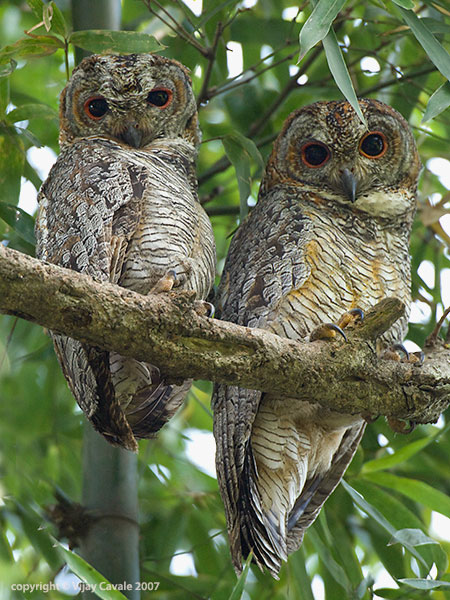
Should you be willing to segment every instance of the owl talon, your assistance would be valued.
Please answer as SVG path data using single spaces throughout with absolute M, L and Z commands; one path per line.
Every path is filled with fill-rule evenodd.
M 209 302 L 205 301 L 201 301 L 201 302 L 196 303 L 195 310 L 200 316 L 205 316 L 211 318 L 213 318 L 215 313 L 215 308 L 213 304 Z
M 409 434 L 414 430 L 416 426 L 416 422 L 412 420 L 403 420 L 392 417 L 387 417 L 387 422 L 390 428 L 396 433 L 405 434 Z
M 364 312 L 359 308 L 353 308 L 343 314 L 338 321 L 337 325 L 343 329 L 349 325 L 349 324 L 353 324 L 364 320 Z
M 347 337 L 341 327 L 333 323 L 326 323 L 321 325 L 314 329 L 310 336 L 310 341 L 323 340 L 333 340 L 336 336 L 336 332 L 340 334 L 344 339 L 347 343 Z
M 177 285 L 178 279 L 175 270 L 168 270 L 163 277 L 160 278 L 151 290 L 151 293 L 157 294 L 171 291 Z

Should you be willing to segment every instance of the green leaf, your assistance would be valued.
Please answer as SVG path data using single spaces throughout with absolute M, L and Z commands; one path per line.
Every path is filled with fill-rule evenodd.
M 424 482 L 403 477 L 397 476 L 391 473 L 381 472 L 365 474 L 365 479 L 371 481 L 388 488 L 393 489 L 419 503 L 450 518 L 450 499 L 447 495 Z
M 395 536 L 397 530 L 390 522 L 359 493 L 355 490 L 344 480 L 340 482 L 350 495 L 355 503 L 365 512 L 370 516 L 389 533 L 393 536 Z M 406 543 L 404 546 L 416 559 L 428 569 L 428 566 L 422 556 L 416 551 L 414 547 Z
M 323 543 L 315 529 L 311 528 L 308 533 L 308 538 L 313 544 L 323 564 L 337 583 L 347 592 L 347 597 L 351 591 L 351 583 L 345 571 L 340 564 L 336 562 L 327 546 Z
M 3 64 L 0 64 L 0 78 L 5 78 L 12 74 L 12 72 L 16 69 L 17 65 L 16 61 L 15 61 L 11 59 L 9 61 Z
M 41 119 L 52 118 L 57 119 L 58 115 L 56 111 L 47 105 L 41 104 L 24 104 L 15 109 L 14 109 L 7 114 L 7 121 L 11 124 L 25 120 L 36 119 Z
M 227 156 L 234 167 L 236 172 L 240 198 L 241 212 L 241 220 L 245 217 L 248 211 L 247 200 L 250 195 L 252 179 L 251 174 L 251 167 L 252 161 L 256 162 L 262 170 L 264 167 L 264 162 L 254 142 L 236 131 L 227 135 L 222 138 L 222 143 Z
M 0 127 L 0 178 L 1 200 L 14 204 L 17 203 L 20 189 L 20 179 L 22 175 L 25 158 L 24 146 L 16 131 L 12 128 L 6 128 Z
M 299 63 L 305 55 L 315 44 L 324 39 L 328 32 L 334 20 L 339 12 L 345 4 L 347 0 L 319 0 L 308 19 L 306 21 L 301 30 L 299 36 L 300 50 Z
M 244 588 L 252 558 L 252 553 L 250 553 L 245 563 L 244 568 L 230 595 L 228 600 L 240 600 L 244 591 Z
M 0 63 L 4 63 L 15 57 L 21 58 L 46 56 L 52 54 L 58 50 L 64 48 L 64 43 L 57 37 L 49 35 L 42 35 L 25 38 L 22 38 L 10 45 L 3 47 L 0 51 Z
M 437 540 L 434 540 L 425 534 L 422 530 L 414 528 L 403 528 L 405 529 L 398 530 L 388 544 L 389 545 L 393 545 L 397 543 L 404 545 L 408 544 L 412 546 L 417 546 L 429 544 L 438 544 Z
M 7 108 L 9 104 L 10 98 L 10 83 L 9 78 L 5 77 L 0 78 L 0 120 L 3 120 Z
M 36 17 L 39 21 L 42 21 L 43 17 L 44 7 L 45 6 L 43 0 L 27 0 L 27 3 Z
M 83 559 L 72 551 L 66 549 L 62 544 L 55 540 L 56 545 L 60 551 L 60 554 L 74 574 L 78 576 L 83 582 L 89 585 L 91 591 L 104 600 L 126 600 L 126 597 L 119 591 L 106 579 L 97 571 Z
M 67 38 L 69 31 L 64 17 L 61 11 L 53 0 L 48 6 L 47 11 L 49 12 L 50 20 L 50 26 L 52 31 L 57 34 L 61 35 L 63 38 Z M 45 12 L 44 14 L 44 21 L 45 19 Z
M 416 38 L 422 46 L 430 59 L 447 80 L 450 80 L 450 55 L 437 40 L 418 16 L 412 11 L 399 7 L 397 10 L 401 12 L 404 20 L 410 28 Z
M 394 467 L 404 462 L 419 452 L 433 441 L 434 441 L 434 436 L 432 437 L 426 437 L 415 441 L 399 449 L 393 454 L 384 456 L 380 458 L 367 461 L 363 466 L 361 472 L 362 475 Z
M 428 102 L 422 121 L 422 123 L 426 122 L 432 119 L 442 112 L 450 106 L 450 82 L 447 81 L 433 93 Z
M 143 33 L 127 31 L 93 30 L 85 30 L 73 32 L 69 38 L 69 42 L 76 46 L 89 51 L 97 53 L 116 53 L 121 54 L 154 52 L 161 50 L 165 47 L 151 35 Z
M 351 79 L 334 31 L 331 27 L 328 34 L 322 41 L 329 67 L 337 86 L 354 109 L 363 124 L 367 127 L 367 124 L 360 108 L 356 94 Z
M 2 219 L 27 242 L 33 245 L 36 243 L 34 231 L 34 227 L 35 223 L 33 217 L 18 207 L 8 203 L 0 202 L 0 218 Z
M 445 587 L 450 588 L 450 582 L 443 581 L 439 580 L 435 580 L 415 578 L 405 578 L 403 579 L 399 579 L 398 581 L 416 589 L 426 590 L 430 590 L 435 589 L 441 587 Z
M 414 9 L 415 6 L 413 0 L 393 0 L 393 2 L 399 6 L 404 8 L 407 9 Z

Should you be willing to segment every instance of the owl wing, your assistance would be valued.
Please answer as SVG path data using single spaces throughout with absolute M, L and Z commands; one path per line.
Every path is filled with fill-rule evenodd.
M 110 140 L 86 139 L 72 145 L 61 153 L 39 195 L 40 206 L 36 227 L 37 246 L 36 251 L 38 258 L 89 275 L 98 281 L 117 282 L 120 276 L 128 244 L 139 223 L 141 199 L 145 188 L 144 169 L 129 163 L 120 156 L 120 147 Z M 114 443 L 135 450 L 137 446 L 132 432 L 115 395 L 109 367 L 109 353 L 52 332 L 56 351 L 65 376 L 77 401 L 96 429 Z
M 263 396 L 262 392 L 216 384 L 212 402 L 214 413 L 214 433 L 217 445 L 216 463 L 219 485 L 226 512 L 233 563 L 239 573 L 242 568 L 242 557 L 253 551 L 257 564 L 268 567 L 276 576 L 282 560 L 300 545 L 304 531 L 317 516 L 324 502 L 340 480 L 354 453 L 365 428 L 360 425 L 348 429 L 326 475 L 311 481 L 307 480 L 290 514 L 286 541 L 282 540 L 276 526 L 271 524 L 263 513 L 256 484 L 258 477 L 250 440 L 253 424 Z M 298 205 L 295 196 L 275 188 L 261 199 L 248 218 L 239 229 L 231 244 L 218 293 L 219 317 L 246 326 L 268 328 L 277 317 L 277 306 L 291 291 L 300 289 L 310 275 L 310 268 L 304 254 L 311 228 L 311 222 Z M 293 337 L 291 332 L 286 332 L 287 337 Z M 301 478 L 306 479 L 306 471 Z
M 307 233 L 310 226 L 309 220 L 301 211 L 295 201 L 286 194 L 274 191 L 260 200 L 249 216 L 239 228 L 231 243 L 218 292 L 217 303 L 218 317 L 245 326 L 264 328 L 276 303 L 291 290 L 300 286 L 308 276 L 308 269 L 301 252 L 301 240 Z M 245 389 L 233 386 L 216 385 L 212 400 L 214 416 L 214 434 L 217 446 L 216 455 L 216 465 L 219 485 L 226 512 L 231 550 L 235 568 L 239 573 L 242 567 L 242 554 L 247 555 L 250 550 L 259 547 L 268 564 L 276 564 L 277 558 L 265 543 L 266 534 L 261 509 L 250 500 L 254 495 L 255 467 L 249 442 L 253 424 L 263 395 L 260 391 Z

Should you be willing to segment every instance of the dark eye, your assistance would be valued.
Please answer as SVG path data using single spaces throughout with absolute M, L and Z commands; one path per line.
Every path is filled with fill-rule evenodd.
M 315 168 L 323 166 L 330 158 L 330 152 L 328 148 L 323 144 L 318 142 L 309 142 L 304 145 L 301 149 L 301 156 L 303 161 L 305 165 L 311 168 Z
M 172 99 L 172 91 L 164 88 L 156 89 L 149 92 L 147 99 L 147 103 L 151 104 L 160 108 L 164 108 L 169 105 Z
M 84 109 L 86 114 L 92 119 L 96 120 L 104 116 L 109 109 L 107 102 L 103 97 L 92 97 L 87 100 L 84 105 Z
M 385 153 L 387 149 L 387 141 L 385 135 L 380 132 L 376 131 L 367 133 L 362 139 L 360 143 L 360 153 L 369 158 L 378 158 L 382 157 Z

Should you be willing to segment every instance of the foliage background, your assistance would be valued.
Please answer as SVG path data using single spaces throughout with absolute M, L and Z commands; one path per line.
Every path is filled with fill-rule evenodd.
M 198 165 L 200 196 L 210 213 L 216 237 L 220 273 L 231 234 L 256 198 L 262 163 L 254 146 L 241 136 L 253 140 L 265 161 L 277 132 L 290 111 L 317 100 L 343 97 L 330 73 L 321 42 L 312 48 L 298 65 L 299 33 L 316 2 L 293 7 L 293 0 L 193 1 L 194 14 L 182 1 L 122 0 L 122 30 L 154 35 L 166 48 L 161 52 L 189 66 L 199 101 L 203 140 Z M 437 425 L 422 426 L 406 437 L 393 434 L 382 418 L 370 426 L 345 479 L 350 487 L 339 486 L 308 533 L 303 546 L 282 569 L 279 582 L 251 567 L 243 597 L 264 599 L 419 598 L 443 599 L 450 595 L 449 538 L 436 514 L 450 518 L 450 437 L 445 414 Z M 53 546 L 49 533 L 57 534 L 46 513 L 57 492 L 76 502 L 81 498 L 82 417 L 62 377 L 49 339 L 40 327 L 2 315 L 0 327 L 0 599 L 32 597 L 10 589 L 12 583 L 69 581 L 60 553 Z M 401 17 L 412 6 L 443 49 L 450 46 L 450 13 L 447 1 L 349 2 L 329 2 L 340 9 L 333 25 L 358 97 L 375 97 L 395 107 L 411 122 L 425 168 L 420 182 L 419 207 L 412 238 L 414 314 L 408 338 L 422 346 L 450 299 L 442 284 L 449 275 L 449 193 L 444 181 L 430 170 L 432 157 L 450 160 L 450 110 L 443 111 L 430 121 L 422 122 L 429 98 L 446 80 L 423 48 Z M 224 516 L 215 478 L 193 461 L 191 438 L 200 444 L 199 432 L 211 432 L 212 420 L 209 405 L 211 383 L 197 381 L 183 409 L 155 441 L 141 442 L 138 466 L 141 528 L 141 580 L 161 582 L 158 590 L 147 594 L 152 598 L 229 598 L 236 583 L 228 552 Z M 33 254 L 32 219 L 13 208 L 18 203 L 20 190 L 41 185 L 43 160 L 35 148 L 43 146 L 58 152 L 58 96 L 66 81 L 65 28 L 55 20 L 48 34 L 60 41 L 42 39 L 16 44 L 39 20 L 29 7 L 40 7 L 37 1 L 5 0 L 0 5 L 0 38 L 5 49 L 0 54 L 0 239 L 19 250 Z M 71 8 L 67 0 L 55 2 L 70 28 Z M 444 74 L 450 67 L 450 59 L 445 52 L 435 62 Z M 243 65 L 242 76 L 229 75 L 241 50 Z M 64 598 L 64 593 L 34 592 L 33 597 Z M 448 83 L 439 96 L 443 107 L 449 104 Z M 395 531 L 413 529 L 398 535 L 400 542 L 389 545 Z M 66 56 L 70 68 L 75 64 L 71 45 Z M 184 575 L 179 574 L 180 557 L 184 557 Z M 32 35 L 47 35 L 44 25 Z M 431 528 L 433 514 L 441 529 Z M 442 582 L 434 591 L 432 578 Z M 12 71 L 10 57 L 18 63 Z M 214 452 L 208 444 L 202 452 Z M 430 537 L 420 538 L 417 529 Z

